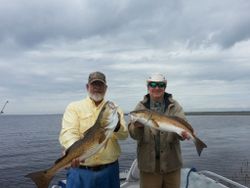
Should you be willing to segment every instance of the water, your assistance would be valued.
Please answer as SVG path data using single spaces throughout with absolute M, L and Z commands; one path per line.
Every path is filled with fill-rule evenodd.
M 27 173 L 48 168 L 61 154 L 61 149 L 58 140 L 62 115 L 24 115 L 20 116 L 10 115 L 0 115 L 0 126 L 1 130 L 0 135 L 0 188 L 31 188 L 35 187 L 33 183 L 30 179 L 23 177 Z M 188 120 L 193 126 L 198 136 L 208 145 L 207 149 L 203 150 L 201 157 L 198 157 L 194 145 L 191 141 L 186 141 L 182 142 L 182 151 L 185 167 L 195 167 L 199 170 L 209 170 L 239 182 L 250 187 L 250 150 L 248 144 L 250 140 L 249 133 L 250 123 L 250 116 L 188 116 Z M 120 172 L 128 169 L 135 157 L 136 149 L 136 143 L 130 138 L 125 141 L 120 142 L 123 152 L 120 158 Z M 53 180 L 53 183 L 65 178 L 66 171 L 62 170 Z

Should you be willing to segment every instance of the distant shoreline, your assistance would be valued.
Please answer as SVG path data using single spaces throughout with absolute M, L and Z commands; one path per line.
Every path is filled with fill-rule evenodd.
M 185 112 L 185 115 L 189 116 L 202 115 L 243 115 L 248 116 L 250 115 L 250 111 L 192 111 L 190 112 Z M 64 115 L 60 113 L 56 113 L 54 114 L 0 114 L 0 116 L 10 116 L 12 115 L 17 116 L 34 115 L 34 116 L 39 115 L 59 115 L 63 116 Z M 124 112 L 125 116 L 126 116 L 130 115 L 129 114 L 127 111 L 125 114 Z
M 194 112 L 185 112 L 185 115 L 189 116 L 202 115 L 246 115 L 246 116 L 250 115 L 250 111 L 198 111 L 200 112 L 196 111 Z M 130 113 L 125 113 L 125 115 L 127 115 Z
M 250 111 L 202 111 L 204 112 L 200 111 L 202 112 L 188 112 L 184 113 L 187 115 L 250 115 Z

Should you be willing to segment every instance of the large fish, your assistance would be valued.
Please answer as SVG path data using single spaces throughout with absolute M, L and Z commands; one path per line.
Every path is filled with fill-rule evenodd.
M 196 137 L 190 124 L 184 120 L 178 117 L 174 116 L 166 116 L 147 109 L 143 110 L 139 110 L 130 112 L 130 116 L 133 123 L 137 121 L 144 125 L 145 126 L 155 129 L 163 131 L 172 132 L 174 132 L 181 136 L 183 131 L 186 131 L 187 133 L 193 141 L 196 147 L 197 152 L 200 157 L 200 155 L 203 149 L 207 147 L 207 145 L 197 137 Z
M 83 138 L 80 139 L 73 144 L 66 150 L 65 155 L 55 161 L 54 165 L 49 168 L 50 169 L 35 172 L 25 175 L 30 178 L 34 181 L 38 188 L 47 188 L 50 182 L 56 173 L 70 164 L 73 159 L 78 158 L 82 161 L 97 153 L 100 149 L 104 147 L 108 140 L 111 136 L 119 120 L 117 112 L 117 107 L 112 102 L 108 101 L 104 105 L 100 112 L 96 121 L 94 125 L 85 132 Z

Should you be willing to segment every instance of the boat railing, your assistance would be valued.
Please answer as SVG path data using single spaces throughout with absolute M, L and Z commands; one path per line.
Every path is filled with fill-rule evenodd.
M 185 169 L 182 169 L 182 178 L 183 176 L 182 183 L 182 187 L 199 188 L 202 186 L 204 188 L 212 188 L 210 187 L 217 188 L 249 188 L 247 187 L 227 178 L 210 171 L 204 170 L 200 171 L 196 171 L 195 167 L 190 169 L 188 168 Z M 137 160 L 134 160 L 128 172 L 127 173 L 127 177 L 124 183 L 120 184 L 122 188 L 135 187 L 139 187 L 139 170 L 137 166 Z M 189 186 L 189 178 L 191 182 Z

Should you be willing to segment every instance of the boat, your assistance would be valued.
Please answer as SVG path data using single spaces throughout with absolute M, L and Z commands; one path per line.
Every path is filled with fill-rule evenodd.
M 180 188 L 233 188 L 247 188 L 247 187 L 227 178 L 210 171 L 205 170 L 199 171 L 198 171 L 194 168 L 182 168 L 181 171 L 181 184 Z M 121 184 L 121 188 L 139 188 L 139 170 L 137 166 L 137 160 L 134 160 L 134 161 L 131 166 L 129 172 L 128 170 L 127 176 L 124 182 L 122 183 Z
M 1 112 L 0 110 L 0 115 L 4 113 L 4 108 L 6 107 L 7 103 L 9 103 L 9 101 L 6 101 L 3 107 L 2 108 Z
M 204 170 L 198 171 L 194 168 L 182 168 L 181 171 L 181 187 L 179 188 L 249 188 L 245 186 L 225 177 L 210 171 Z M 123 188 L 139 188 L 139 170 L 137 166 L 137 160 L 135 159 L 132 164 L 130 168 L 127 172 L 124 172 L 120 173 L 120 183 L 121 181 L 120 187 Z M 60 180 L 57 185 L 53 185 L 52 188 L 66 188 L 66 180 Z

